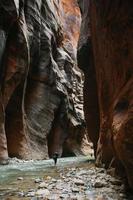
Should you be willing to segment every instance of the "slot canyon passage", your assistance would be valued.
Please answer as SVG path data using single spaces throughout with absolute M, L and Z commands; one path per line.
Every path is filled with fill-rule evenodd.
M 15 200 L 19 199 L 32 200 L 44 199 L 91 200 L 133 200 L 133 178 L 133 59 L 133 1 L 129 0 L 35 0 L 1 0 L 0 3 L 0 200 Z M 53 164 L 57 158 L 57 165 Z

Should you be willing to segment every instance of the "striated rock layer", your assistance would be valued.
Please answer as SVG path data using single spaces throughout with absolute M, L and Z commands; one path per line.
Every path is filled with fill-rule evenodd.
M 124 175 L 125 174 L 128 180 L 129 185 L 133 190 L 133 64 L 133 39 L 132 41 L 133 33 L 133 2 L 120 0 L 113 1 L 109 0 L 107 1 L 101 0 L 93 1 L 84 0 L 79 2 L 82 15 L 81 35 L 80 35 L 78 56 L 79 64 L 85 73 L 84 96 L 84 105 L 85 115 L 87 123 L 88 133 L 95 147 L 96 158 L 96 162 L 99 166 L 104 165 L 106 168 L 115 167 L 117 173 Z
M 0 86 L 0 160 L 2 161 L 14 156 L 24 159 L 43 159 L 53 155 L 56 151 L 60 156 L 70 154 L 74 155 L 83 152 L 81 147 L 84 140 L 85 132 L 83 110 L 82 86 L 83 84 L 81 71 L 77 68 L 76 57 L 76 50 L 80 26 L 80 14 L 76 0 L 69 1 L 47 0 L 1 0 L 0 5 Z

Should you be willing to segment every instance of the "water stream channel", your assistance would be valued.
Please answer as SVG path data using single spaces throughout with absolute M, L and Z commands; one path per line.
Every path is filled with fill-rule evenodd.
M 71 200 L 105 200 L 133 200 L 133 195 L 126 195 L 124 191 L 124 186 L 120 180 L 114 178 L 107 174 L 105 170 L 94 167 L 94 159 L 86 157 L 72 157 L 70 158 L 64 158 L 58 159 L 57 165 L 55 167 L 53 160 L 33 161 L 22 161 L 15 159 L 11 159 L 9 165 L 4 166 L 0 166 L 0 200 L 42 200 L 40 199 L 49 200 L 58 200 L 62 199 Z

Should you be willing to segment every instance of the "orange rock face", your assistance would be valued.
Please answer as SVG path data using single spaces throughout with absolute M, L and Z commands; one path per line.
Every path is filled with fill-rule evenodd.
M 86 43 L 87 50 L 84 52 L 91 52 L 88 56 L 89 58 L 88 67 L 92 69 L 92 64 L 89 60 L 93 60 L 95 71 L 93 74 L 96 78 L 99 116 L 100 121 L 99 130 L 99 136 L 97 150 L 96 161 L 98 165 L 103 165 L 107 168 L 115 166 L 116 171 L 120 173 L 121 168 L 123 168 L 127 177 L 129 185 L 133 190 L 133 118 L 133 65 L 132 67 L 133 59 L 133 43 L 132 39 L 133 33 L 132 18 L 133 12 L 132 5 L 133 7 L 133 2 L 129 1 L 88 1 L 88 6 L 85 7 L 86 0 L 80 2 L 81 8 L 86 8 L 83 10 L 83 15 L 89 11 L 88 18 L 89 16 L 88 32 L 91 32 L 89 39 Z M 83 68 L 86 75 L 89 73 L 86 69 L 84 62 L 81 62 L 86 54 L 82 54 L 85 44 L 79 51 L 79 62 Z M 89 115 L 90 119 L 86 118 L 89 131 L 92 124 L 89 122 L 94 118 Z M 86 84 L 87 95 L 92 97 L 92 95 Z M 86 103 L 88 106 L 88 113 L 90 112 L 89 99 Z M 91 85 L 95 84 L 94 78 L 92 80 Z M 82 35 L 86 34 L 82 28 Z M 92 138 L 94 133 L 89 132 Z M 86 19 L 83 17 L 82 25 Z M 80 40 L 80 44 L 83 44 L 82 40 Z M 97 101 L 96 95 L 94 100 Z M 87 57 L 83 59 L 87 60 Z
M 62 13 L 63 19 L 63 24 L 62 22 L 64 29 L 65 33 L 64 31 L 65 42 L 69 41 L 69 44 L 71 40 L 71 45 L 74 47 L 75 51 L 77 47 L 77 43 L 79 38 L 79 30 L 81 22 L 80 15 L 79 7 L 77 1 L 78 0 L 61 0 L 62 7 L 63 9 L 61 10 L 65 12 Z

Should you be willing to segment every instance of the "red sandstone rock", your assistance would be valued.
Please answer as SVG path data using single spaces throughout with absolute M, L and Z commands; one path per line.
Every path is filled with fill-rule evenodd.
M 88 27 L 88 32 L 91 33 L 89 37 L 89 41 L 84 42 L 81 37 L 79 44 L 79 63 L 83 69 L 86 77 L 86 82 L 89 80 L 88 84 L 85 83 L 85 95 L 88 94 L 85 98 L 86 117 L 89 136 L 93 142 L 97 142 L 97 134 L 96 127 L 99 127 L 99 138 L 97 150 L 96 161 L 98 165 L 104 164 L 106 168 L 110 167 L 114 160 L 118 161 L 120 166 L 124 167 L 128 182 L 131 188 L 133 189 L 133 88 L 133 65 L 132 67 L 133 59 L 133 44 L 132 40 L 133 34 L 132 18 L 133 12 L 133 1 L 118 1 L 120 0 L 112 1 L 99 1 L 88 1 L 88 5 L 85 0 L 84 1 L 80 1 L 83 18 L 81 29 L 81 35 L 87 35 L 86 30 L 87 28 L 83 29 L 86 20 L 89 21 Z M 91 116 L 92 108 L 90 105 L 90 99 L 94 99 L 92 103 L 97 102 L 97 96 L 98 98 L 98 106 L 95 106 L 94 113 Z M 98 121 L 96 121 L 99 112 L 100 125 L 98 125 Z M 93 124 L 93 130 L 91 133 L 92 127 L 92 120 L 96 125 Z M 91 72 L 93 77 L 96 77 L 96 80 L 90 76 Z M 96 92 L 93 96 L 91 90 Z M 88 71 L 88 68 L 93 70 L 93 72 Z M 85 62 L 83 62 L 88 59 L 87 66 Z M 84 15 L 88 12 L 88 16 Z M 97 82 L 97 87 L 94 88 Z M 89 47 L 91 43 L 92 47 Z M 95 116 L 96 113 L 96 120 Z

